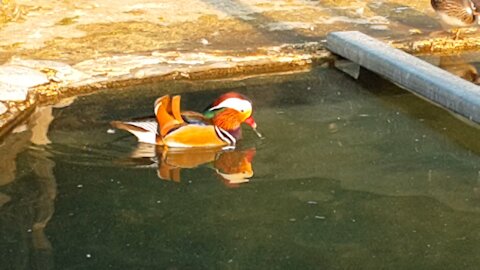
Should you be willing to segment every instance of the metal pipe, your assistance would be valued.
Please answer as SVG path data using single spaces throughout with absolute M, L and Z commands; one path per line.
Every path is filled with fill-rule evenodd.
M 425 98 L 430 101 L 477 123 L 480 123 L 480 87 L 411 55 L 387 45 L 383 42 L 357 31 L 348 31 L 346 32 L 332 32 L 327 35 L 327 48 L 331 51 L 367 69 L 380 75 L 406 89 Z

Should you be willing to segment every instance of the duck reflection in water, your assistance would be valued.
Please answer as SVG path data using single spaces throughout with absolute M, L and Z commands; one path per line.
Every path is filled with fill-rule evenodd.
M 177 182 L 181 182 L 181 169 L 191 169 L 203 166 L 213 169 L 226 185 L 230 187 L 235 187 L 240 184 L 248 182 L 254 174 L 252 166 L 253 159 L 256 153 L 255 148 L 227 150 L 217 148 L 215 149 L 207 149 L 196 148 L 188 149 L 170 149 L 167 151 L 162 146 L 140 143 L 137 148 L 131 155 L 130 161 L 139 167 L 157 167 L 157 174 L 160 179 Z

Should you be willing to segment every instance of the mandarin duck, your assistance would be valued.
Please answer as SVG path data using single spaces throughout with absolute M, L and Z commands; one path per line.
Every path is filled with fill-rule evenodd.
M 126 122 L 114 121 L 111 123 L 114 127 L 128 131 L 136 136 L 140 142 L 165 146 L 169 148 L 219 147 L 224 148 L 233 148 L 242 135 L 241 128 L 241 124 L 245 123 L 252 127 L 252 128 L 260 138 L 261 134 L 256 131 L 257 124 L 252 116 L 252 102 L 240 93 L 230 92 L 222 95 L 216 100 L 202 113 L 187 111 L 181 112 L 180 107 L 180 96 L 174 96 L 171 98 L 168 94 L 157 99 L 154 104 L 154 108 L 155 118 L 141 121 L 132 121 Z
M 460 32 L 460 27 L 467 27 L 477 23 L 478 18 L 478 14 L 477 10 L 478 0 L 431 0 L 431 4 L 433 8 L 439 16 L 442 21 L 447 25 L 455 28 L 457 28 L 453 31 L 455 35 L 455 39 L 458 39 Z

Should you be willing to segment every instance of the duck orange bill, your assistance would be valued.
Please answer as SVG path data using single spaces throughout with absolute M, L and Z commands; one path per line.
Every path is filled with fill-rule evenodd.
M 248 117 L 245 121 L 245 123 L 252 127 L 252 128 L 256 134 L 257 136 L 261 138 L 262 136 L 262 134 L 256 130 L 257 126 L 257 125 L 253 117 L 252 116 Z

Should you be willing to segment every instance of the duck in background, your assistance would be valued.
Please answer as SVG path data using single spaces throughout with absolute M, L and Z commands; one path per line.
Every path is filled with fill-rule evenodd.
M 479 6 L 479 0 L 431 0 L 431 4 L 433 8 L 439 16 L 444 24 L 450 27 L 454 27 L 453 33 L 455 34 L 454 38 L 455 40 L 459 38 L 462 28 L 472 26 L 478 22 L 478 13 L 477 9 Z
M 253 110 L 251 101 L 241 94 L 234 92 L 230 92 L 222 95 L 211 104 L 203 113 L 188 111 L 181 112 L 180 107 L 180 96 L 174 96 L 171 98 L 168 94 L 157 99 L 154 104 L 155 119 L 148 119 L 144 120 L 123 122 L 119 121 L 114 121 L 111 123 L 114 127 L 128 131 L 136 136 L 140 142 L 159 145 L 169 148 L 234 148 L 237 142 L 242 136 L 241 124 L 245 123 L 249 125 L 260 138 L 261 134 L 256 130 L 257 125 L 252 115 Z

